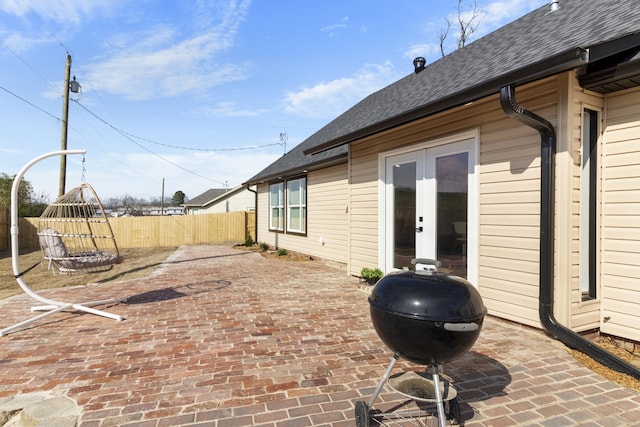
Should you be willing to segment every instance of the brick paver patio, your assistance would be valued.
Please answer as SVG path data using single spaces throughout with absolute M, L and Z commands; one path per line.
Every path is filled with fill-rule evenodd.
M 181 248 L 150 277 L 118 283 L 48 291 L 43 294 L 52 299 L 96 300 L 116 296 L 128 296 L 128 302 L 110 306 L 108 310 L 127 318 L 121 322 L 82 313 L 57 313 L 27 329 L 0 338 L 0 399 L 44 390 L 73 399 L 82 409 L 78 426 L 354 426 L 353 406 L 357 400 L 368 401 L 391 357 L 371 326 L 366 293 L 344 271 L 319 261 L 285 262 L 223 246 L 190 246 Z M 640 394 L 610 382 L 574 361 L 561 344 L 532 329 L 487 317 L 480 338 L 470 353 L 443 368 L 453 379 L 461 400 L 462 417 L 466 426 L 640 426 Z M 30 317 L 31 300 L 23 294 L 0 302 L 1 328 Z M 403 404 L 407 399 L 386 389 L 374 407 L 383 411 Z M 400 360 L 393 372 L 420 368 Z

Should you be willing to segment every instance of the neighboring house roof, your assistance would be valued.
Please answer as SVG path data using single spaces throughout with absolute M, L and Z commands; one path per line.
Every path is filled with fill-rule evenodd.
M 499 92 L 500 87 L 510 84 L 524 84 L 574 68 L 589 65 L 586 71 L 591 74 L 592 90 L 604 91 L 605 86 L 612 83 L 635 84 L 639 82 L 640 11 L 636 0 L 559 0 L 560 8 L 553 11 L 546 5 L 426 66 L 423 71 L 411 74 L 368 96 L 297 146 L 289 153 L 250 179 L 247 183 L 255 183 L 297 170 L 331 156 L 343 155 L 346 162 L 346 144 L 356 140 Z M 583 76 L 581 83 L 587 84 L 590 76 Z
M 210 205 L 214 203 L 219 199 L 224 199 L 225 197 L 244 189 L 244 186 L 238 186 L 231 190 L 225 189 L 210 189 L 199 195 L 191 199 L 186 203 L 183 204 L 184 207 L 204 207 Z

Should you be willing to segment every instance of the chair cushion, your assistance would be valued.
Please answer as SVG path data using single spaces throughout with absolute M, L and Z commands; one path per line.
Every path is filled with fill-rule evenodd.
M 39 233 L 39 241 L 42 248 L 44 252 L 46 257 L 54 259 L 59 258 L 64 258 L 68 256 L 68 252 L 66 247 L 59 233 L 55 229 L 48 228 Z

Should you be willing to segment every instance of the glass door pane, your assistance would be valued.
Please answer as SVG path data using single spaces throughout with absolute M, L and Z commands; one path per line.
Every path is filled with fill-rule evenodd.
M 416 162 L 400 164 L 394 164 L 392 169 L 393 181 L 393 213 L 394 235 L 393 268 L 401 269 L 404 267 L 411 267 L 411 259 L 416 257 L 416 245 Z
M 441 261 L 442 267 L 451 270 L 450 274 L 467 278 L 467 229 L 468 207 L 468 186 L 469 152 L 463 152 L 455 154 L 440 156 L 435 158 L 436 197 L 436 249 L 437 259 Z

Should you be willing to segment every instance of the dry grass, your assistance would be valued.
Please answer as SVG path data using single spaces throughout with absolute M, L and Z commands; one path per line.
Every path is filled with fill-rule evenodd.
M 89 283 L 100 283 L 120 281 L 143 277 L 147 276 L 178 248 L 175 247 L 163 247 L 159 248 L 145 248 L 123 249 L 119 253 L 125 258 L 123 263 L 114 266 L 111 270 L 99 273 L 79 274 L 70 275 L 64 274 L 53 274 L 47 267 L 46 263 L 42 263 L 24 275 L 23 280 L 35 291 L 54 288 L 82 285 Z M 0 252 L 0 300 L 23 292 L 13 276 L 11 252 L 7 250 Z M 23 271 L 37 263 L 43 258 L 40 249 L 22 253 L 19 257 L 19 268 Z
M 590 357 L 578 351 L 574 350 L 568 349 L 570 355 L 579 362 L 594 372 L 608 379 L 629 388 L 640 392 L 640 382 L 631 376 L 613 370 L 597 362 Z M 640 355 L 635 354 L 620 347 L 611 340 L 605 337 L 597 337 L 594 341 L 596 344 L 625 361 L 633 365 L 640 367 Z

